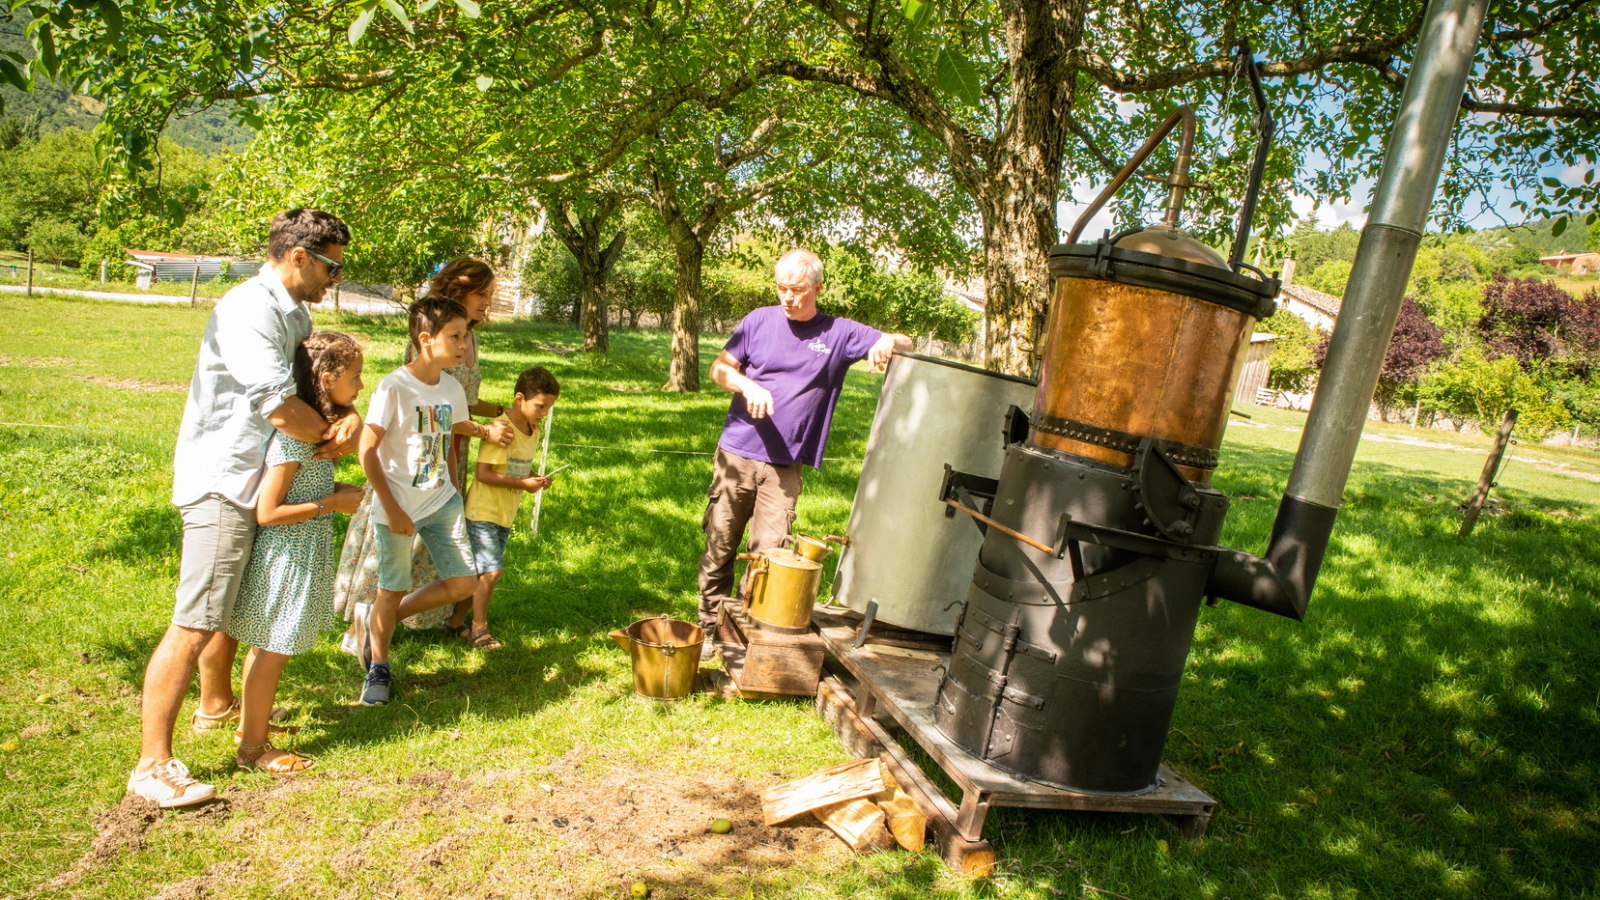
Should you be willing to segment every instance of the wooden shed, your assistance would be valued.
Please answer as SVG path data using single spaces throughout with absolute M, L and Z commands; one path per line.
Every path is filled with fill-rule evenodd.
M 1252 334 L 1251 341 L 1246 353 L 1242 371 L 1233 400 L 1234 404 L 1258 405 L 1258 397 L 1262 390 L 1266 388 L 1270 373 L 1268 361 L 1277 340 L 1277 335 L 1263 333 Z

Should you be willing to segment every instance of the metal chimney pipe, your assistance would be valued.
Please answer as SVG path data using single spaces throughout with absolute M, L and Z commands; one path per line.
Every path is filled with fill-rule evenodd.
M 1224 551 L 1208 588 L 1210 594 L 1301 620 L 1322 562 L 1432 202 L 1486 14 L 1489 0 L 1433 0 L 1427 10 L 1384 162 L 1313 403 L 1264 559 L 1235 551 Z

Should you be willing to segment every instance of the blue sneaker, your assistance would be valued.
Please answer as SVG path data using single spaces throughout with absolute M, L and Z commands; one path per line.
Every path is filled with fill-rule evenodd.
M 392 676 L 389 664 L 383 663 L 373 663 L 367 671 L 359 701 L 360 705 L 368 707 L 385 705 L 389 702 L 391 691 Z

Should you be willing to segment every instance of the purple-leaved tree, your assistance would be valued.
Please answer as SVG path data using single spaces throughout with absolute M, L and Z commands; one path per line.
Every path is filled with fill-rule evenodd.
M 1391 410 L 1403 400 L 1408 388 L 1414 387 L 1429 365 L 1448 354 L 1443 330 L 1428 319 L 1421 307 L 1413 298 L 1407 297 L 1402 304 L 1374 395 L 1382 420 L 1387 421 Z M 1324 338 L 1316 350 L 1312 364 L 1319 369 L 1324 365 L 1330 339 Z

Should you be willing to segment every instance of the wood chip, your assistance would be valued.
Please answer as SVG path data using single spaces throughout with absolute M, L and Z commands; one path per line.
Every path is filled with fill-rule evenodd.
M 920 852 L 926 845 L 927 817 L 914 800 L 900 785 L 886 763 L 882 768 L 882 775 L 886 786 L 885 790 L 871 798 L 885 814 L 888 831 L 899 846 L 911 852 Z
M 863 854 L 889 849 L 895 843 L 886 826 L 886 816 L 878 804 L 869 799 L 861 798 L 826 807 L 815 810 L 818 819 L 856 852 Z
M 888 830 L 898 845 L 911 852 L 919 852 L 925 847 L 927 824 L 927 819 L 910 796 L 900 790 L 895 790 L 891 798 L 878 801 L 878 806 L 884 813 Z

